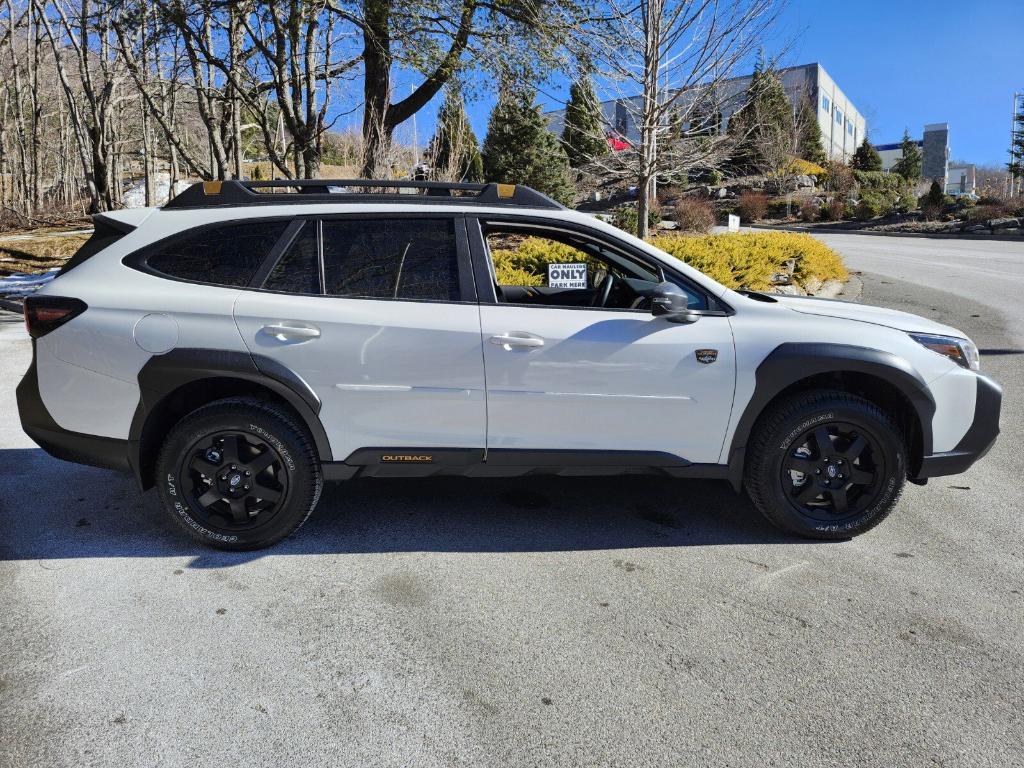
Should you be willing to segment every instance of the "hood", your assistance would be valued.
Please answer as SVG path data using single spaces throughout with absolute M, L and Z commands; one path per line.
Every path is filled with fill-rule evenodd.
M 917 315 L 900 311 L 847 302 L 809 297 L 774 295 L 778 302 L 786 307 L 802 314 L 848 319 L 887 327 L 907 332 L 926 333 L 966 338 L 965 334 L 957 329 Z

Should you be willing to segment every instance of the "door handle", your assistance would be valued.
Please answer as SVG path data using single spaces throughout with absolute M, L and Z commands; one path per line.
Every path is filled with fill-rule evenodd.
M 272 324 L 263 326 L 261 330 L 266 333 L 273 336 L 279 340 L 284 341 L 292 339 L 308 340 L 320 337 L 321 333 L 320 329 L 314 326 L 302 325 L 289 325 L 283 323 L 279 324 Z
M 541 347 L 545 344 L 543 338 L 523 333 L 522 335 L 515 333 L 507 333 L 490 337 L 489 341 L 493 344 L 509 349 L 514 347 L 521 348 L 534 348 Z

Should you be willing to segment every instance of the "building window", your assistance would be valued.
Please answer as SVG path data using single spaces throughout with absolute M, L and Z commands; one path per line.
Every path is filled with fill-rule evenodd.
M 835 111 L 835 122 L 841 126 L 843 122 L 843 115 L 841 111 L 837 108 Z
M 847 133 L 851 136 L 853 136 L 854 132 L 854 127 L 853 122 L 848 119 L 846 125 L 847 129 Z
M 830 111 L 830 106 L 831 106 L 829 98 L 826 96 L 822 96 L 822 109 L 827 112 Z

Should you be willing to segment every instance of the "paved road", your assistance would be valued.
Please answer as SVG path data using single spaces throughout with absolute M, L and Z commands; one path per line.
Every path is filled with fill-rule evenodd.
M 1020 766 L 1024 752 L 1024 411 L 1019 303 L 997 290 L 967 298 L 881 275 L 864 274 L 864 300 L 941 316 L 976 336 L 987 369 L 1008 385 L 1003 437 L 991 456 L 963 476 L 909 488 L 900 507 L 882 527 L 850 543 L 826 544 L 790 540 L 760 520 L 747 501 L 716 483 L 654 480 L 362 481 L 333 487 L 301 535 L 267 554 L 227 555 L 192 547 L 164 520 L 151 493 L 141 497 L 126 478 L 46 458 L 12 423 L 14 385 L 28 361 L 29 347 L 17 322 L 0 327 L 0 541 L 0 766 L 597 766 L 764 765 Z M 918 253 L 902 239 L 893 243 L 887 271 L 899 269 L 903 252 Z M 854 266 L 874 256 L 856 249 L 884 247 L 873 240 L 850 248 Z

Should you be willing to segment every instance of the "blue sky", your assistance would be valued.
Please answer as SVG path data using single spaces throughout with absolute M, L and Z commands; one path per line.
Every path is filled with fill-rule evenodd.
M 925 123 L 949 122 L 952 157 L 980 164 L 1005 164 L 1009 139 L 1011 98 L 1014 90 L 1024 90 L 1024 0 L 854 0 L 790 0 L 773 39 L 765 42 L 768 55 L 792 40 L 781 65 L 820 62 L 868 120 L 871 141 L 885 143 L 899 140 L 905 127 L 918 138 Z M 494 94 L 484 92 L 469 108 L 471 120 L 482 142 Z M 560 77 L 545 87 L 539 101 L 549 108 L 559 108 L 567 95 L 568 85 Z M 417 133 L 420 147 L 429 139 L 440 98 L 417 115 Z M 411 123 L 400 128 L 400 139 L 411 140 Z

